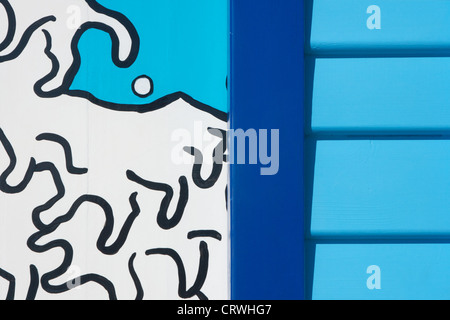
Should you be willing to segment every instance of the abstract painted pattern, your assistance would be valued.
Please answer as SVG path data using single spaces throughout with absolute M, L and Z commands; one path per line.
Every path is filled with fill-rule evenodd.
M 70 0 L 42 0 L 38 1 L 0 0 L 0 299 L 227 299 L 229 293 L 227 184 L 228 177 L 226 131 L 228 118 L 226 85 L 227 1 L 176 1 L 136 0 L 128 2 L 130 16 L 117 10 L 124 6 L 118 1 Z M 161 29 L 142 28 L 142 16 L 149 9 L 161 10 L 161 15 L 148 23 L 152 26 L 159 23 Z M 179 13 L 186 10 L 186 3 L 191 3 L 190 11 L 196 15 L 191 32 Z M 147 43 L 154 32 L 163 34 L 160 43 Z M 193 44 L 185 53 L 177 51 L 181 42 Z M 147 50 L 152 45 L 160 47 L 155 60 Z M 191 40 L 177 34 L 182 24 L 187 34 L 192 34 Z M 199 30 L 210 23 L 212 16 L 215 22 L 203 35 Z

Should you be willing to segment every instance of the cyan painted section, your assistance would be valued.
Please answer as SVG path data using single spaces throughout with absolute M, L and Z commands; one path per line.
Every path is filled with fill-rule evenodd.
M 320 58 L 308 60 L 308 71 L 307 78 L 309 90 L 309 106 L 311 113 L 311 129 L 313 133 L 371 133 L 375 134 L 402 133 L 418 134 L 427 133 L 450 133 L 450 82 L 448 81 L 450 73 L 450 57 L 428 57 L 424 58 L 416 57 L 398 58 Z
M 311 33 L 309 47 L 310 53 L 345 53 L 366 52 L 370 53 L 379 52 L 399 53 L 406 52 L 410 55 L 412 49 L 416 54 L 420 52 L 431 52 L 435 54 L 436 50 L 447 53 L 450 49 L 450 31 L 448 17 L 450 13 L 450 2 L 446 0 L 413 0 L 403 1 L 381 0 L 308 0 L 307 9 L 310 15 L 311 23 Z
M 377 238 L 450 238 L 450 190 L 449 186 L 450 176 L 450 140 L 340 140 L 338 141 L 317 141 L 316 146 L 314 171 L 307 174 L 314 179 L 307 188 L 312 189 L 311 214 L 311 233 L 312 237 L 337 238 L 353 237 L 358 238 L 372 237 Z
M 450 244 L 416 244 L 412 243 L 398 244 L 369 244 L 322 244 L 312 245 L 312 254 L 315 254 L 315 259 L 312 290 L 312 298 L 316 300 L 328 300 L 332 299 L 343 300 L 450 300 L 450 275 L 448 271 L 450 267 Z

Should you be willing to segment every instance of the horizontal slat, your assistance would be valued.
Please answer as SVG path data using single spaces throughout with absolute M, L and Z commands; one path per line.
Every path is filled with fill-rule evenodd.
M 310 51 L 315 54 L 322 53 L 342 53 L 360 51 L 372 54 L 376 52 L 406 52 L 412 49 L 436 54 L 436 50 L 450 52 L 450 31 L 448 18 L 450 11 L 450 0 L 403 0 L 399 1 L 385 0 L 308 0 L 311 22 L 311 28 Z M 370 7 L 374 5 L 378 6 L 380 14 L 377 21 L 372 20 L 374 12 Z M 370 27 L 376 22 L 380 21 L 379 29 L 368 28 L 368 19 Z
M 307 74 L 308 90 L 310 96 L 311 130 L 315 133 L 334 133 L 338 132 L 353 133 L 369 133 L 382 134 L 402 132 L 415 134 L 425 133 L 450 133 L 450 81 L 448 81 L 450 73 L 450 57 L 415 58 L 321 58 L 313 60 L 308 60 L 308 70 Z
M 416 300 L 421 299 L 430 300 L 446 300 L 450 298 L 450 244 L 318 244 L 315 248 L 315 258 L 312 288 L 312 298 L 318 300 L 338 299 L 345 300 L 374 300 L 378 299 L 395 300 Z M 375 265 L 378 269 L 370 268 Z
M 311 219 L 310 224 L 310 236 L 319 238 L 350 237 L 450 238 L 450 140 L 343 140 L 341 141 L 317 141 L 315 153 L 315 165 L 307 170 L 309 177 L 307 188 L 310 192 Z M 308 162 L 313 161 L 314 149 L 312 145 L 307 149 Z

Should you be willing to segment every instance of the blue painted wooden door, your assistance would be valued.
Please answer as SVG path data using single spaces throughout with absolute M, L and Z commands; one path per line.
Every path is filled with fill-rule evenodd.
M 450 145 L 449 139 L 450 119 L 450 30 L 448 26 L 449 0 L 413 0 L 403 1 L 381 0 L 307 0 L 306 5 L 308 31 L 306 45 L 306 111 L 307 116 L 306 139 L 306 184 L 308 256 L 307 290 L 309 299 L 450 299 L 450 276 L 447 271 L 450 266 Z

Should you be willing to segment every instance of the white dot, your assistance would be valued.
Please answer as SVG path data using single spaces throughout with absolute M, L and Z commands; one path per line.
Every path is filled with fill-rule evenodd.
M 135 94 L 141 97 L 145 97 L 149 96 L 152 92 L 152 82 L 150 78 L 146 76 L 139 76 L 141 77 L 136 78 L 134 82 L 133 83 L 133 87 Z

